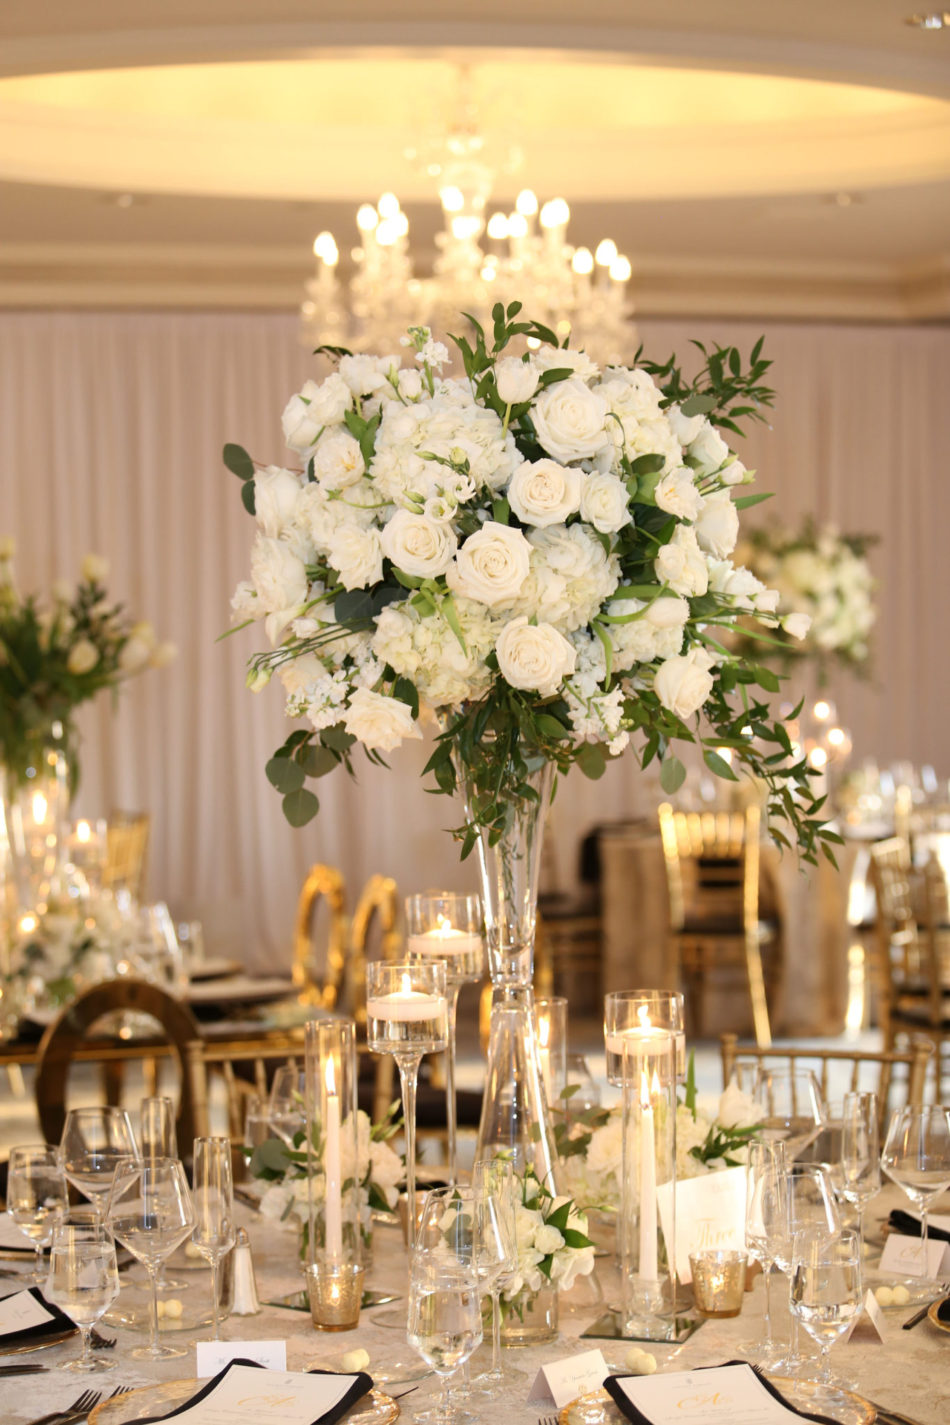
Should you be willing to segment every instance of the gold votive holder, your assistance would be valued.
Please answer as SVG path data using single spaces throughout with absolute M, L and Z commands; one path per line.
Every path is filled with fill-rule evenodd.
M 740 1314 L 745 1290 L 747 1256 L 745 1252 L 734 1250 L 706 1250 L 689 1255 L 695 1305 L 703 1316 L 717 1318 L 734 1317 Z
M 353 1329 L 358 1326 L 363 1289 L 364 1269 L 361 1264 L 318 1261 L 307 1265 L 306 1274 L 312 1323 L 315 1329 L 325 1331 L 343 1331 Z

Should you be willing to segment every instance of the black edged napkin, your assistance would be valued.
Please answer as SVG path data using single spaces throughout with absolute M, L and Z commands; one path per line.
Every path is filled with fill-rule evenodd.
M 0 1354 L 10 1348 L 24 1347 L 35 1342 L 37 1346 L 42 1345 L 46 1339 L 52 1336 L 62 1336 L 64 1332 L 75 1333 L 78 1329 L 73 1321 L 54 1304 L 46 1300 L 39 1288 L 34 1286 L 21 1293 L 10 1293 L 2 1299 L 8 1299 L 10 1295 L 30 1295 L 50 1313 L 50 1319 L 40 1325 L 0 1334 Z
M 901 1209 L 893 1209 L 889 1215 L 888 1222 L 893 1229 L 903 1235 L 920 1237 L 922 1232 L 921 1222 L 911 1214 Z M 928 1240 L 938 1240 L 950 1242 L 950 1231 L 928 1223 Z
M 767 1380 L 759 1368 L 740 1360 L 721 1362 L 720 1366 L 748 1365 L 767 1392 L 791 1413 L 803 1419 L 815 1422 L 819 1425 L 836 1425 L 829 1417 L 805 1412 L 792 1405 L 771 1382 Z M 617 1405 L 623 1415 L 635 1425 L 652 1425 L 652 1421 L 634 1405 L 618 1383 L 623 1379 L 629 1379 L 630 1375 L 608 1377 L 604 1383 L 604 1387 Z M 692 1368 L 696 1370 L 713 1369 L 717 1367 L 708 1366 Z
M 950 1297 L 947 1297 L 940 1301 L 937 1307 L 936 1315 L 941 1322 L 950 1325 Z
M 321 1375 L 354 1374 L 355 1378 L 353 1384 L 337 1404 L 314 1421 L 310 1425 L 334 1425 L 359 1400 L 373 1388 L 372 1378 L 364 1372 L 344 1373 L 319 1370 L 311 1370 L 307 1374 Z M 137 1425 L 156 1425 L 167 1420 L 171 1420 L 189 1410 L 204 1399 L 234 1366 L 244 1366 L 267 1370 L 260 1363 L 244 1359 L 235 1359 L 226 1366 L 203 1387 L 181 1405 L 166 1414 L 156 1415 L 140 1421 Z

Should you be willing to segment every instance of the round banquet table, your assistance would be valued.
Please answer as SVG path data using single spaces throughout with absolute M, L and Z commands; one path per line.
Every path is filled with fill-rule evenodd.
M 879 1405 L 899 1411 L 921 1425 L 947 1425 L 950 1415 L 950 1338 L 926 1320 L 909 1333 L 900 1328 L 913 1309 L 887 1315 L 884 1344 L 846 1343 L 831 1350 L 832 1369 L 851 1377 L 862 1395 Z M 130 1359 L 129 1348 L 143 1340 L 142 1333 L 102 1326 L 105 1334 L 117 1335 L 116 1369 L 90 1377 L 56 1368 L 79 1352 L 78 1338 L 26 1357 L 2 1357 L 0 1365 L 24 1358 L 50 1367 L 47 1373 L 4 1380 L 1 1419 L 8 1425 L 27 1425 L 45 1413 L 69 1406 L 86 1387 L 102 1390 L 105 1397 L 118 1385 L 136 1387 L 195 1376 L 194 1340 L 209 1338 L 208 1329 L 185 1332 L 174 1339 L 189 1348 L 186 1355 L 156 1364 Z M 394 1305 L 363 1310 L 358 1330 L 333 1334 L 313 1331 L 308 1313 L 263 1305 L 260 1314 L 248 1317 L 230 1316 L 221 1333 L 228 1341 L 286 1339 L 288 1370 L 314 1366 L 341 1370 L 343 1352 L 361 1346 L 370 1352 L 369 1374 L 389 1363 L 416 1359 L 401 1329 L 375 1324 L 374 1318 L 394 1309 Z M 468 1402 L 484 1425 L 536 1425 L 540 1417 L 554 1414 L 553 1408 L 525 1403 L 540 1366 L 594 1348 L 601 1348 L 608 1363 L 620 1366 L 630 1343 L 578 1337 L 604 1310 L 585 1286 L 562 1299 L 560 1339 L 544 1347 L 504 1351 L 504 1359 L 524 1372 L 524 1379 L 507 1386 L 496 1400 Z M 736 1359 L 739 1342 L 761 1338 L 763 1295 L 762 1277 L 757 1277 L 738 1318 L 705 1322 L 682 1346 L 643 1345 L 657 1356 L 659 1370 L 684 1369 Z M 241 1207 L 237 1217 L 249 1230 L 261 1302 L 297 1290 L 303 1283 L 294 1259 L 297 1238 Z M 406 1254 L 398 1227 L 377 1226 L 374 1241 L 375 1262 L 366 1285 L 375 1290 L 396 1292 L 405 1306 Z M 413 1422 L 416 1410 L 430 1404 L 437 1382 L 430 1375 L 400 1402 L 400 1420 Z M 602 1258 L 597 1263 L 597 1277 L 608 1300 L 614 1300 L 620 1287 L 613 1259 Z M 890 1187 L 872 1204 L 867 1216 L 870 1233 L 890 1207 L 907 1202 Z M 188 1292 L 210 1291 L 210 1278 L 202 1271 Z M 472 1360 L 475 1371 L 490 1363 L 485 1346 Z M 782 1278 L 773 1278 L 773 1307 L 782 1297 Z M 934 1209 L 950 1209 L 950 1193 Z M 410 1389 L 408 1383 L 392 1387 L 393 1395 Z

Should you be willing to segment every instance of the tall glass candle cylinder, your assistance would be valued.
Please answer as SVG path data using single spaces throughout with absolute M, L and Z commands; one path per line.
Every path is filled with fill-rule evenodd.
M 534 1012 L 538 1043 L 539 1065 L 549 1106 L 564 1109 L 561 1095 L 566 1085 L 567 1065 L 567 1017 L 568 1001 L 564 996 L 539 997 L 534 1000 Z
M 337 1263 L 358 1261 L 360 1249 L 357 1135 L 357 1072 L 355 1024 L 346 1018 L 309 1021 L 305 1027 L 306 1074 L 305 1079 L 309 1196 L 309 1262 L 324 1260 Z
M 604 1021 L 607 1079 L 613 1086 L 622 1087 L 622 1056 L 624 1039 L 629 1036 L 644 1038 L 663 1030 L 673 1035 L 675 1052 L 673 1064 L 676 1080 L 685 1081 L 686 1061 L 685 1042 L 684 997 L 678 992 L 656 989 L 635 989 L 608 993 L 605 997 L 605 1014 Z
M 674 1331 L 675 1139 L 676 1083 L 674 1070 L 675 1040 L 671 1033 L 661 1030 L 647 1036 L 625 1035 L 622 1046 L 623 1128 L 623 1160 L 620 1228 L 623 1334 L 635 1338 L 658 1340 L 670 1339 Z M 665 1233 L 659 1206 L 659 1193 L 669 1194 Z

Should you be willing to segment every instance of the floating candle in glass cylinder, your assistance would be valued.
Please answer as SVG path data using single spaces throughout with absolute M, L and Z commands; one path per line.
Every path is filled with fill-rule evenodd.
M 675 1057 L 672 1067 L 676 1079 L 681 1082 L 685 1079 L 686 1062 L 683 994 L 673 991 L 644 989 L 612 992 L 606 995 L 604 1023 L 607 1077 L 609 1082 L 618 1087 L 622 1086 L 622 1056 L 624 1040 L 629 1036 L 646 1043 L 663 1033 L 673 1034 Z

